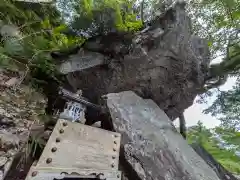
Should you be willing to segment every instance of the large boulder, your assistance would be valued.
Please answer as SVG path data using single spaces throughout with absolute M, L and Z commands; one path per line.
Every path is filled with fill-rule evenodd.
M 130 91 L 126 91 L 124 92 L 108 94 L 107 97 L 107 103 L 113 122 L 115 130 L 122 134 L 121 141 L 122 153 L 123 153 L 120 159 L 121 164 L 128 179 L 151 180 L 195 180 L 221 180 L 214 171 L 187 143 L 177 131 L 168 117 L 152 100 L 145 100 Z
M 191 26 L 191 22 L 185 10 L 185 4 L 181 2 L 177 2 L 174 6 L 170 7 L 167 11 L 156 18 L 149 27 L 138 33 L 133 34 L 129 33 L 111 32 L 107 34 L 91 38 L 84 43 L 77 54 L 71 54 L 64 62 L 60 64 L 60 70 L 67 75 L 70 82 L 75 87 L 83 90 L 83 95 L 93 102 L 98 104 L 100 98 L 103 94 L 112 93 L 129 90 L 133 91 L 142 97 L 152 99 L 163 109 L 172 120 L 178 117 L 187 108 L 191 106 L 198 93 L 202 92 L 206 78 L 208 75 L 208 66 L 210 62 L 209 56 L 210 54 L 206 41 L 192 34 Z

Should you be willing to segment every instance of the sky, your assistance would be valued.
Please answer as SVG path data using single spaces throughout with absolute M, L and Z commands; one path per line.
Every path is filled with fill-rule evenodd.
M 210 116 L 212 115 L 202 113 L 203 110 L 211 105 L 211 103 L 216 97 L 216 95 L 212 95 L 214 96 L 209 100 L 207 104 L 199 104 L 195 102 L 194 103 L 192 106 L 185 110 L 185 113 L 184 113 L 186 121 L 186 125 L 187 127 L 191 126 L 196 125 L 199 120 L 203 123 L 203 125 L 207 127 L 208 128 L 214 128 L 214 127 L 219 125 L 220 123 L 220 122 L 216 117 Z M 229 78 L 225 84 L 220 87 L 220 90 L 231 90 L 236 81 L 236 78 Z M 177 126 L 179 126 L 179 121 L 175 119 L 174 124 Z

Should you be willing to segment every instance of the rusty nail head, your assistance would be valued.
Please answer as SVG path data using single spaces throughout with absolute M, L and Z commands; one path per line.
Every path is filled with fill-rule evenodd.
M 114 162 L 111 166 L 113 169 L 115 166 Z
M 114 153 L 116 150 L 116 148 L 113 148 Z
M 117 138 L 119 136 L 115 134 L 114 137 Z
M 114 141 L 114 144 L 117 144 L 117 141 Z
M 64 131 L 63 129 L 59 129 L 61 130 L 59 131 L 61 134 L 65 132 Z
M 48 158 L 46 161 L 47 165 L 48 164 L 52 162 L 52 158 Z
M 67 126 L 67 122 L 63 122 L 63 126 Z
M 56 138 L 56 142 L 60 142 L 60 138 Z
M 117 178 L 120 178 L 120 175 L 118 173 Z
M 55 148 L 54 146 L 51 151 L 54 152 L 58 151 L 57 150 L 56 146 Z
M 32 165 L 35 166 L 37 165 L 38 161 L 36 160 L 35 160 Z
M 116 157 L 117 156 L 112 156 L 112 159 L 115 159 Z
M 32 174 L 33 178 L 34 177 L 39 173 L 37 171 L 33 171 Z

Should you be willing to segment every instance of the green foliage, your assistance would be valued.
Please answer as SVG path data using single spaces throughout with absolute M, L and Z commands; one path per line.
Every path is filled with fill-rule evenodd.
M 0 42 L 0 66 L 15 69 L 20 66 L 32 76 L 31 80 L 39 83 L 43 79 L 36 79 L 40 75 L 50 77 L 55 80 L 59 80 L 59 74 L 57 73 L 55 65 L 48 53 L 54 50 L 65 49 L 83 43 L 87 36 L 97 35 L 116 30 L 121 31 L 137 31 L 143 27 L 142 20 L 135 18 L 141 14 L 140 4 L 135 8 L 137 0 L 57 0 L 57 9 L 55 4 L 18 2 L 9 0 L 3 0 L 0 4 L 0 18 L 3 22 L 0 23 L 14 25 L 16 26 L 19 32 L 19 36 L 14 38 L 9 38 Z M 225 57 L 222 63 L 210 66 L 210 73 L 213 78 L 218 79 L 224 82 L 225 76 L 229 74 L 234 75 L 238 74 L 240 66 L 240 51 L 238 30 L 239 18 L 239 12 L 240 2 L 233 0 L 190 0 L 188 7 L 189 12 L 193 20 L 193 30 L 199 35 L 208 39 L 208 43 L 213 54 L 216 55 L 219 51 L 223 52 Z M 205 112 L 211 112 L 215 115 L 220 114 L 224 114 L 223 121 L 234 121 L 238 122 L 239 113 L 238 100 L 239 87 L 236 86 L 234 90 L 220 94 L 216 102 Z M 144 1 L 146 8 L 142 11 L 149 16 L 153 12 L 167 8 L 160 5 L 164 1 L 149 0 Z M 65 32 L 71 31 L 75 32 L 75 35 L 70 35 Z M 84 37 L 77 36 L 82 34 Z
M 207 89 L 211 88 L 215 88 L 225 83 L 228 76 L 238 74 L 240 66 L 240 60 L 239 37 L 240 39 L 239 28 L 240 20 L 239 16 L 240 2 L 233 0 L 189 0 L 188 9 L 193 21 L 193 28 L 194 32 L 208 40 L 208 44 L 211 50 L 212 60 L 217 60 L 218 62 L 210 66 L 210 73 L 208 78 L 210 86 L 207 87 Z M 219 63 L 219 59 L 223 60 Z
M 240 2 L 235 0 L 189 0 L 189 12 L 192 18 L 193 22 L 193 27 L 194 31 L 204 38 L 208 39 L 211 50 L 214 57 L 218 56 L 218 53 L 221 52 L 226 54 L 226 50 L 229 40 L 235 39 L 238 32 L 238 26 L 240 22 L 239 13 L 240 6 Z
M 233 45 L 229 45 L 227 50 L 228 52 L 226 56 L 221 63 L 217 64 L 215 64 L 211 65 L 210 70 L 211 76 L 213 77 L 217 77 L 227 75 L 237 75 L 239 71 L 240 67 L 240 44 L 234 43 Z
M 55 25 L 59 25 L 61 22 L 60 18 L 55 18 L 60 16 L 59 12 L 57 10 L 54 6 L 47 4 L 41 3 L 43 4 L 37 3 L 30 3 L 19 1 L 6 0 L 2 0 L 0 4 L 0 19 L 5 21 L 3 22 L 7 23 L 14 24 L 18 26 L 22 31 L 31 32 L 35 31 L 40 29 L 41 20 L 48 19 L 52 22 L 51 23 Z
M 223 60 L 219 63 L 211 64 L 210 69 L 209 78 L 210 80 L 208 88 L 216 88 L 225 83 L 228 76 L 239 76 L 240 62 L 240 42 L 239 40 L 240 36 L 239 32 L 240 16 L 240 2 L 233 0 L 193 0 L 189 5 L 190 13 L 194 21 L 193 28 L 199 35 L 208 39 L 208 43 L 212 54 L 212 59 L 221 56 Z M 217 98 L 209 108 L 204 111 L 206 113 L 210 113 L 214 116 L 220 116 L 220 119 L 226 126 L 239 128 L 239 101 L 239 92 L 240 87 L 238 83 L 233 90 L 217 93 Z
M 142 22 L 136 19 L 136 14 L 132 10 L 133 1 L 125 0 L 103 0 L 73 0 L 68 2 L 64 0 L 58 0 L 59 11 L 54 4 L 45 3 L 32 3 L 3 0 L 0 5 L 1 14 L 0 12 L 1 25 L 13 25 L 19 35 L 16 37 L 7 37 L 7 39 L 2 39 L 0 46 L 0 65 L 3 67 L 17 66 L 20 64 L 32 76 L 31 80 L 41 82 L 41 79 L 33 79 L 40 75 L 50 77 L 55 80 L 59 79 L 54 62 L 49 55 L 50 51 L 65 49 L 79 45 L 85 41 L 85 37 L 66 34 L 71 29 L 78 34 L 85 33 L 89 35 L 95 35 L 105 33 L 113 30 L 124 31 L 136 31 L 142 27 Z M 66 13 L 65 5 L 70 5 L 70 13 L 68 8 Z
M 112 31 L 125 31 L 134 32 L 140 30 L 143 26 L 142 21 L 136 17 L 141 13 L 140 6 L 136 8 L 131 8 L 136 4 L 137 0 L 57 0 L 57 9 L 55 4 L 45 4 L 21 2 L 9 0 L 2 0 L 0 4 L 0 29 L 4 24 L 17 26 L 18 36 L 2 38 L 0 44 L 0 67 L 15 69 L 21 68 L 28 72 L 31 82 L 40 89 L 42 84 L 46 83 L 46 79 L 53 79 L 57 81 L 61 80 L 60 75 L 57 73 L 55 64 L 48 53 L 54 50 L 59 50 L 82 44 L 88 36 L 99 35 Z M 213 57 L 219 56 L 219 52 L 223 53 L 224 58 L 222 62 L 209 68 L 213 79 L 230 74 L 233 75 L 238 75 L 240 66 L 239 26 L 240 22 L 240 2 L 235 0 L 189 0 L 189 4 L 188 9 L 193 21 L 193 29 L 195 33 L 203 37 L 207 38 Z M 236 130 L 240 123 L 240 83 L 235 86 L 233 90 L 219 94 L 218 98 L 206 112 L 212 113 L 214 115 L 222 114 L 221 119 L 225 128 L 220 127 L 214 130 L 229 144 L 239 145 L 239 132 Z M 188 134 L 188 139 L 189 143 L 198 143 L 202 145 L 221 163 L 229 170 L 235 172 L 240 172 L 239 159 L 232 151 L 219 148 L 218 143 L 213 137 L 213 133 L 199 122 L 197 126 L 192 128 Z M 167 7 L 159 6 L 163 1 L 158 2 L 155 0 L 145 0 L 146 9 L 142 10 L 148 17 L 144 19 L 148 19 L 154 16 L 150 13 L 156 14 Z M 36 149 L 37 142 L 33 141 L 31 149 Z M 66 32 L 75 32 L 71 34 Z
M 211 106 L 207 108 L 204 112 L 205 113 L 209 113 L 214 116 L 219 116 L 219 118 L 224 126 L 229 128 L 238 129 L 239 131 L 240 127 L 240 86 L 238 82 L 233 88 L 232 90 L 227 91 L 223 91 L 218 94 L 216 99 Z
M 224 124 L 222 127 L 217 127 L 215 130 L 215 132 L 219 134 L 220 136 L 221 134 L 222 139 L 226 141 L 227 143 L 231 145 L 235 145 L 236 147 L 236 149 L 240 150 L 240 133 L 235 127 L 237 126 L 231 127 L 228 126 L 230 125 L 225 126 Z
M 67 29 L 67 27 L 63 22 L 59 13 L 55 7 L 51 5 L 47 4 L 29 3 L 5 1 L 1 2 L 0 9 L 2 9 L 2 13 L 0 15 L 2 22 L 1 27 L 6 24 L 10 30 L 12 26 L 13 30 L 18 32 L 19 36 L 13 37 L 7 36 L 6 39 L 2 39 L 0 46 L 0 65 L 3 67 L 8 68 L 14 64 L 15 66 L 19 67 L 19 65 L 23 66 L 25 71 L 29 72 L 29 75 L 38 79 L 30 78 L 31 82 L 41 82 L 37 80 L 52 78 L 52 79 L 59 80 L 59 75 L 56 70 L 55 64 L 49 55 L 51 51 L 56 50 L 64 49 L 83 43 L 84 39 L 77 37 L 69 37 L 61 32 Z M 8 8 L 8 11 L 5 10 Z
M 72 28 L 82 34 L 86 33 L 91 36 L 96 35 L 103 34 L 107 32 L 118 30 L 119 31 L 135 31 L 139 30 L 143 26 L 141 21 L 136 19 L 137 14 L 133 12 L 132 7 L 135 1 L 123 0 L 93 0 L 95 1 L 89 0 L 74 0 L 70 2 L 72 9 L 72 15 L 67 17 L 70 22 Z M 66 0 L 62 0 L 61 3 L 62 7 L 64 6 Z M 67 14 L 63 8 L 63 14 Z
M 6 54 L 11 54 L 11 58 L 16 60 L 16 56 L 27 63 L 38 62 L 38 53 L 41 59 L 42 54 L 54 49 L 63 49 L 76 44 L 81 44 L 85 39 L 73 36 L 66 35 L 66 31 L 72 31 L 77 35 L 89 36 L 102 34 L 111 31 L 137 31 L 143 27 L 142 21 L 136 18 L 143 12 L 151 18 L 151 13 L 167 8 L 160 5 L 163 1 L 158 2 L 154 0 L 144 1 L 145 9 L 141 10 L 140 5 L 136 0 L 58 0 L 57 3 L 58 10 L 54 4 L 42 3 L 30 3 L 7 0 L 3 0 L 0 6 L 1 11 L 0 16 L 4 23 L 17 25 L 24 38 L 18 44 L 9 42 L 5 44 Z M 227 54 L 226 47 L 233 55 L 231 48 L 225 46 L 229 43 L 229 39 L 236 44 L 235 40 L 239 22 L 239 2 L 232 0 L 190 0 L 188 9 L 194 21 L 193 28 L 195 32 L 209 40 L 209 45 L 214 53 L 221 51 Z M 238 70 L 239 66 L 239 56 L 226 56 L 226 61 L 218 66 L 212 66 L 211 71 L 217 76 Z M 3 58 L 0 62 L 6 62 L 7 58 Z M 50 69 L 53 67 L 49 65 Z
M 193 30 L 199 35 L 207 39 L 212 55 L 212 59 L 219 57 L 223 57 L 222 62 L 210 65 L 210 79 L 215 81 L 208 87 L 218 87 L 225 82 L 227 76 L 239 76 L 240 60 L 239 30 L 240 18 L 240 2 L 233 0 L 190 0 L 189 9 L 193 22 Z M 219 148 L 218 141 L 214 138 L 210 138 L 213 136 L 212 131 L 210 133 L 200 125 L 194 131 L 189 131 L 189 143 L 196 141 L 201 144 L 224 166 L 231 171 L 234 172 L 240 173 L 239 158 L 235 155 L 235 151 L 239 149 L 239 139 L 240 109 L 240 89 L 239 78 L 236 85 L 233 90 L 217 93 L 217 97 L 211 106 L 204 111 L 205 113 L 209 113 L 214 116 L 216 116 L 222 121 L 222 126 L 218 127 L 213 130 L 225 141 L 225 146 L 230 145 L 234 145 L 236 146 L 234 150 L 228 150 Z M 212 95 L 214 91 L 208 91 L 205 98 Z
M 239 136 L 239 133 L 235 131 L 228 129 L 220 127 L 210 130 L 205 127 L 199 122 L 197 126 L 193 127 L 192 127 L 188 130 L 188 134 L 187 136 L 189 144 L 196 143 L 197 143 L 203 146 L 215 159 L 227 169 L 231 172 L 235 173 L 240 174 L 240 164 L 239 166 L 240 157 L 237 156 L 235 152 L 240 149 L 224 149 L 219 145 L 220 141 L 215 138 L 214 137 L 213 132 L 214 132 L 221 136 L 222 139 L 226 141 L 226 142 L 225 146 L 230 145 L 236 145 L 239 141 L 240 140 L 236 138 Z
M 203 145 L 206 140 L 211 134 L 209 130 L 205 127 L 204 128 L 203 124 L 199 121 L 197 125 L 198 126 L 191 127 L 190 131 L 189 131 L 187 136 L 188 140 L 189 144 L 196 143 Z

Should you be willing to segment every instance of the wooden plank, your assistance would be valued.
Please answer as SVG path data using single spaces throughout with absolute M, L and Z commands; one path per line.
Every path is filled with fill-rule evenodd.
M 120 134 L 85 125 L 60 119 L 57 123 L 42 154 L 40 158 L 37 166 L 42 167 L 53 169 L 58 168 L 62 169 L 67 168 L 73 168 L 81 170 L 81 171 L 90 169 L 95 170 L 118 170 L 120 141 Z

